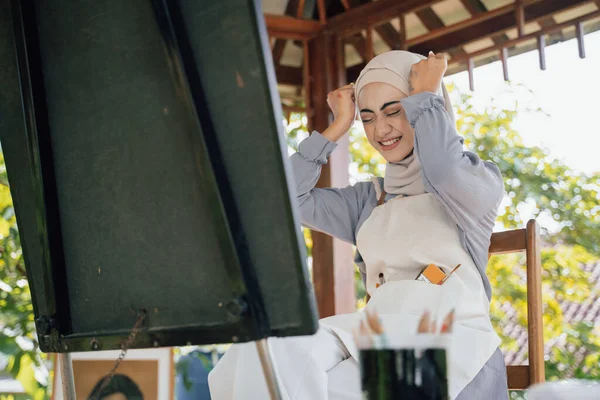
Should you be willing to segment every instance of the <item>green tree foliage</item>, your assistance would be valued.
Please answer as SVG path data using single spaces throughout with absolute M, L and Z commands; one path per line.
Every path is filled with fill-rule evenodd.
M 38 400 L 46 398 L 45 390 L 48 383 L 48 371 L 44 361 L 45 357 L 39 353 L 35 333 L 34 319 L 29 288 L 25 272 L 25 266 L 16 223 L 16 219 L 9 188 L 3 154 L 0 151 L 0 354 L 0 364 L 5 364 L 3 367 L 19 380 L 31 398 Z
M 493 160 L 500 168 L 504 177 L 507 194 L 498 220 L 507 229 L 523 228 L 527 218 L 536 218 L 541 222 L 544 245 L 542 250 L 544 318 L 544 336 L 546 343 L 554 344 L 546 360 L 547 376 L 550 380 L 570 377 L 600 379 L 600 365 L 598 355 L 600 343 L 600 321 L 568 323 L 560 307 L 561 303 L 582 303 L 599 295 L 598 290 L 590 285 L 590 276 L 582 267 L 600 261 L 600 174 L 588 175 L 571 169 L 563 162 L 554 158 L 548 150 L 534 146 L 525 146 L 520 135 L 514 128 L 515 117 L 520 113 L 542 111 L 523 109 L 516 101 L 512 108 L 499 108 L 493 101 L 483 110 L 476 109 L 470 95 L 454 90 L 452 94 L 457 113 L 457 128 L 465 138 L 465 146 L 485 159 Z M 506 308 L 515 310 L 519 324 L 526 327 L 526 286 L 524 265 L 525 261 L 522 255 L 492 257 L 487 272 L 495 292 L 491 307 L 492 320 L 500 332 L 507 321 Z M 501 334 L 504 349 L 516 349 L 517 344 L 509 337 Z
M 544 237 L 548 243 L 579 245 L 596 255 L 600 254 L 600 175 L 596 174 L 592 176 L 572 170 L 563 162 L 552 157 L 549 150 L 534 146 L 525 146 L 519 134 L 514 128 L 514 120 L 518 113 L 532 111 L 520 108 L 517 101 L 512 109 L 501 109 L 492 102 L 483 110 L 476 110 L 469 95 L 454 90 L 453 95 L 457 113 L 457 128 L 464 137 L 467 148 L 479 154 L 482 158 L 494 161 L 500 168 L 505 179 L 505 186 L 510 199 L 499 219 L 506 228 L 520 227 L 527 222 L 522 220 L 518 207 L 527 203 L 535 205 L 533 216 L 553 220 L 558 231 Z M 569 134 L 565 131 L 565 141 Z

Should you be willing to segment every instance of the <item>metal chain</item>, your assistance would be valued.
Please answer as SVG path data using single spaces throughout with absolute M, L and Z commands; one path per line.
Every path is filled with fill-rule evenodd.
M 121 352 L 109 374 L 105 377 L 103 382 L 95 396 L 94 400 L 99 400 L 101 392 L 109 385 L 121 363 L 125 357 L 129 348 L 133 342 L 146 316 L 145 310 L 140 310 L 138 318 L 129 336 L 126 341 L 122 344 L 121 348 Z

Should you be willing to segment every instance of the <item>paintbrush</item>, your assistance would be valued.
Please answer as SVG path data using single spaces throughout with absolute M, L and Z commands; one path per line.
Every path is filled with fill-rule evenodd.
M 457 270 L 461 265 L 462 264 L 458 264 L 454 269 L 441 280 L 438 284 L 439 285 L 441 285 Z

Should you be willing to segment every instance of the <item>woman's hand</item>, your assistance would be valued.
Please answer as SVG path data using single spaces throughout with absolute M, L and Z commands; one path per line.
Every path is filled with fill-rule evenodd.
M 354 84 L 349 84 L 329 93 L 327 96 L 327 102 L 334 116 L 334 122 L 326 130 L 323 134 L 326 138 L 334 142 L 340 139 L 345 133 L 349 131 L 355 119 L 356 111 L 354 88 Z
M 433 52 L 430 52 L 428 58 L 420 61 L 412 66 L 409 78 L 410 95 L 426 92 L 437 93 L 447 68 L 447 58 L 442 54 L 435 55 Z
M 418 333 L 437 333 L 437 323 L 435 319 L 431 319 L 429 311 L 425 310 L 419 322 L 418 329 Z M 453 309 L 451 310 L 444 319 L 440 328 L 439 333 L 451 333 L 454 321 L 455 314 Z

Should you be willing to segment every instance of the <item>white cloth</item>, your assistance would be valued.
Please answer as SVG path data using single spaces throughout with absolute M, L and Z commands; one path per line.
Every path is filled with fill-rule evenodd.
M 384 182 L 384 186 L 386 193 L 407 196 L 412 196 L 426 193 L 423 181 L 420 163 L 414 152 L 401 161 L 396 163 L 387 163 L 386 168 Z
M 337 335 L 327 328 L 320 328 L 316 334 L 311 336 L 280 338 L 270 338 L 269 343 L 280 380 L 280 387 L 283 400 L 361 400 L 359 365 L 352 358 Z M 212 400 L 266 400 L 270 398 L 256 348 L 255 343 L 234 344 L 210 373 L 208 379 Z
M 378 311 L 389 336 L 415 334 L 420 317 L 426 308 L 440 320 L 454 307 L 455 317 L 453 338 L 449 352 L 449 391 L 451 400 L 473 379 L 495 351 L 500 342 L 489 321 L 489 305 L 480 276 L 471 258 L 461 246 L 457 227 L 432 193 L 403 198 L 398 197 L 376 208 L 358 232 L 357 245 L 367 265 L 367 291 L 372 295 L 367 307 Z M 284 398 L 292 400 L 327 400 L 330 393 L 341 399 L 360 399 L 357 363 L 344 362 L 350 357 L 358 361 L 359 355 L 351 333 L 362 317 L 361 312 L 328 317 L 320 321 L 321 328 L 315 336 L 278 339 L 271 339 L 272 347 L 285 392 Z M 267 399 L 268 395 L 254 344 L 234 344 L 208 377 L 213 400 Z M 414 280 L 420 270 L 429 263 L 435 263 L 447 272 L 459 263 L 461 267 L 442 287 Z M 380 273 L 384 274 L 386 283 L 376 288 Z
M 412 65 L 426 58 L 422 55 L 401 50 L 396 50 L 383 53 L 373 58 L 365 67 L 361 72 L 355 84 L 355 98 L 359 99 L 360 92 L 367 84 L 377 82 L 386 83 L 397 88 L 408 97 L 410 95 L 409 84 L 409 78 Z M 455 121 L 455 117 L 447 91 L 444 84 L 442 83 L 436 94 L 444 97 L 446 110 L 453 122 Z

